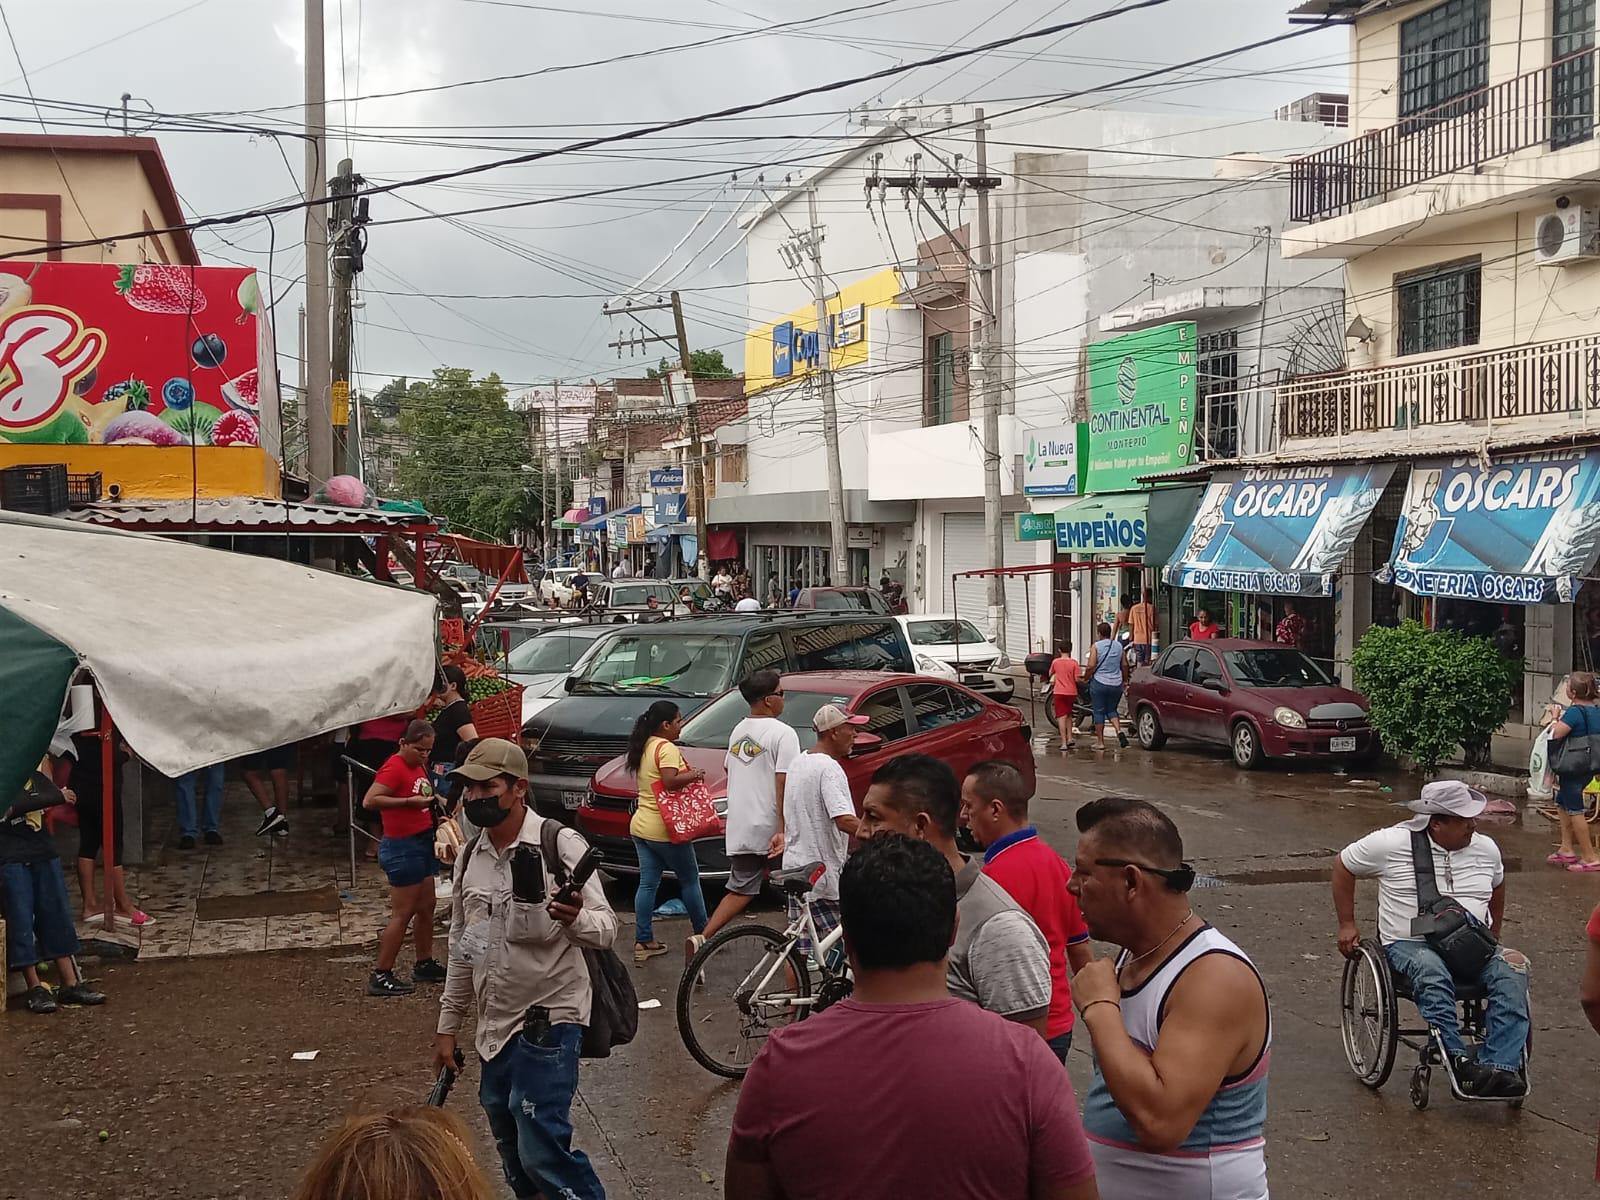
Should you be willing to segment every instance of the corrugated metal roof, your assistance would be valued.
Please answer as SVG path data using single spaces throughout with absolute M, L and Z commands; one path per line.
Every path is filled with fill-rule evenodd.
M 146 501 L 108 501 L 76 509 L 66 515 L 72 520 L 124 529 L 160 531 L 220 529 L 232 532 L 302 530 L 306 532 L 335 534 L 394 530 L 421 527 L 432 530 L 436 523 L 429 517 L 370 509 L 355 509 L 252 497 L 231 497 L 190 500 Z

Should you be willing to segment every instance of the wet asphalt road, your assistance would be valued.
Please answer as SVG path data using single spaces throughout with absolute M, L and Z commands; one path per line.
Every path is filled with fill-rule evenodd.
M 1338 1029 L 1337 986 L 1340 967 L 1326 877 L 1333 853 L 1350 839 L 1402 816 L 1390 807 L 1416 784 L 1386 776 L 1392 795 L 1318 768 L 1239 774 L 1221 753 L 1172 744 L 1162 752 L 1042 754 L 1035 817 L 1046 838 L 1071 858 L 1077 805 L 1114 790 L 1163 804 L 1181 826 L 1191 860 L 1223 885 L 1195 891 L 1195 907 L 1251 954 L 1270 986 L 1275 1020 L 1268 1155 L 1273 1192 L 1292 1197 L 1557 1195 L 1593 1188 L 1600 1043 L 1576 1003 L 1585 918 L 1600 896 L 1600 879 L 1555 871 L 1542 863 L 1553 838 L 1543 818 L 1491 829 L 1512 865 L 1505 939 L 1534 961 L 1535 1087 L 1524 1111 L 1454 1102 L 1436 1071 L 1431 1109 L 1419 1114 L 1408 1103 L 1405 1048 L 1386 1089 L 1375 1095 L 1357 1084 L 1344 1064 Z M 0 1123 L 6 1146 L 0 1198 L 112 1194 L 120 1199 L 284 1196 L 321 1138 L 349 1111 L 420 1099 L 431 1084 L 426 1063 L 434 1013 L 432 996 L 376 1001 L 361 996 L 366 958 L 346 952 L 315 952 L 114 966 L 99 972 L 113 1003 L 103 1010 L 36 1018 L 15 1010 L 0 1020 Z M 636 972 L 641 999 L 660 998 L 663 1007 L 641 1013 L 641 1037 L 614 1060 L 586 1065 L 574 1124 L 614 1197 L 720 1196 L 722 1156 L 737 1085 L 712 1078 L 694 1065 L 678 1041 L 672 1016 L 677 960 L 668 956 Z M 473 1094 L 472 1071 L 450 1105 L 470 1121 L 485 1164 L 495 1162 Z M 1079 1046 L 1069 1065 L 1081 1095 L 1090 1074 L 1086 1047 Z M 1363 884 L 1359 910 L 1369 927 L 1375 894 Z M 687 931 L 682 920 L 662 925 L 663 941 Z M 320 1049 L 314 1063 L 291 1062 L 291 1053 Z

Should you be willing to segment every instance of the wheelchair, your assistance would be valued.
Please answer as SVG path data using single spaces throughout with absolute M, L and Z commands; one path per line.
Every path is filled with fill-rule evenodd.
M 1531 1090 L 1532 1023 L 1523 1057 L 1524 1093 L 1515 1097 L 1486 1097 L 1463 1092 L 1437 1030 L 1423 1023 L 1414 1028 L 1400 1025 L 1399 1000 L 1415 1003 L 1407 978 L 1392 970 L 1381 947 L 1375 940 L 1362 939 L 1355 956 L 1346 960 L 1341 983 L 1341 1032 L 1347 1062 L 1361 1084 L 1375 1091 L 1383 1087 L 1391 1075 L 1400 1044 L 1418 1053 L 1410 1080 L 1410 1101 L 1419 1111 L 1428 1108 L 1432 1069 L 1442 1066 L 1453 1097 L 1459 1101 L 1501 1103 L 1520 1110 Z M 1479 983 L 1456 985 L 1460 1031 L 1469 1048 L 1481 1046 L 1486 1035 L 1486 990 Z

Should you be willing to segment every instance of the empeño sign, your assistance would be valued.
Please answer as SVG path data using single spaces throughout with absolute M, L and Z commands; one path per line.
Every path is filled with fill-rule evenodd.
M 1082 456 L 1080 450 L 1086 430 L 1082 423 L 1056 427 L 1030 430 L 1024 460 L 1024 494 L 1072 496 L 1080 493 Z
M 1085 491 L 1111 492 L 1136 488 L 1139 477 L 1187 466 L 1192 462 L 1194 423 L 1197 395 L 1196 328 L 1193 322 L 1179 322 L 1090 344 L 1088 351 L 1090 404 Z
M 1065 506 L 1054 514 L 1056 545 L 1063 552 L 1090 554 L 1143 554 L 1146 549 L 1148 492 L 1129 493 L 1087 497 Z

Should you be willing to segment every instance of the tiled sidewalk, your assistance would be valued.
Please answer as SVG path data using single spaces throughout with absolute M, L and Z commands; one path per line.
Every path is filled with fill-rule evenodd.
M 128 870 L 128 891 L 134 903 L 155 919 L 155 925 L 139 932 L 119 920 L 117 931 L 138 946 L 140 958 L 192 957 L 279 949 L 371 945 L 387 918 L 387 886 L 376 863 L 363 857 L 364 841 L 358 836 L 356 886 L 351 890 L 346 836 L 330 833 L 338 812 L 332 807 L 290 806 L 290 836 L 257 838 L 254 833 L 261 812 L 242 785 L 229 781 L 222 818 L 223 846 L 178 850 L 170 798 L 158 795 L 147 808 L 145 820 L 150 833 L 148 863 Z M 313 891 L 331 887 L 339 893 L 338 913 L 312 912 L 218 920 L 200 919 L 201 900 Z M 97 919 L 80 927 L 80 934 L 94 936 L 101 928 Z

